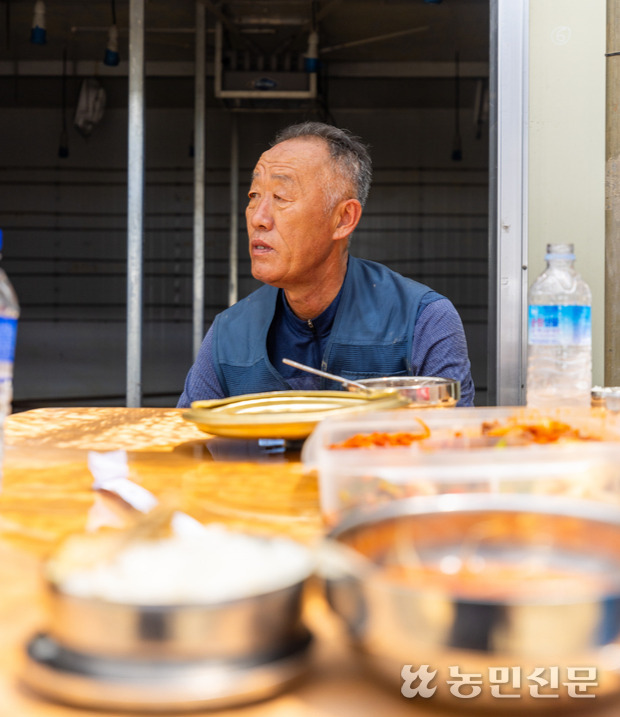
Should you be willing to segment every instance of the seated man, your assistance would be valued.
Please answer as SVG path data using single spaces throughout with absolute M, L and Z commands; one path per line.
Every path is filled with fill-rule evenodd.
M 191 401 L 278 390 L 341 389 L 342 385 L 288 366 L 281 361 L 283 357 L 351 379 L 401 375 L 435 376 L 461 380 L 461 405 L 473 405 L 474 389 L 462 323 L 451 301 L 422 284 L 404 277 L 382 265 L 348 255 L 349 238 L 359 222 L 371 183 L 371 161 L 366 147 L 348 132 L 319 122 L 308 122 L 283 129 L 270 149 L 263 153 L 254 169 L 246 215 L 253 277 L 266 284 L 215 317 L 188 376 L 177 407 L 189 407 Z

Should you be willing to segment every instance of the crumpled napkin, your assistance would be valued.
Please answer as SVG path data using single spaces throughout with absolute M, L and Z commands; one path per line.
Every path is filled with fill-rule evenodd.
M 156 497 L 149 491 L 128 479 L 129 471 L 126 453 L 123 449 L 104 453 L 90 451 L 88 455 L 88 466 L 94 477 L 93 490 L 105 490 L 117 495 L 138 511 L 145 513 L 154 508 L 158 502 Z
M 147 513 L 158 504 L 158 500 L 150 491 L 128 479 L 129 471 L 126 451 L 122 450 L 105 452 L 89 451 L 88 456 L 88 466 L 94 478 L 92 486 L 94 490 L 103 490 L 117 495 L 126 503 L 141 513 Z M 112 527 L 123 527 L 123 521 L 103 501 L 99 500 L 94 505 L 89 514 L 86 529 L 91 532 L 105 526 Z M 176 510 L 171 518 L 171 527 L 173 532 L 178 535 L 197 535 L 203 533 L 205 528 L 200 522 L 187 514 Z

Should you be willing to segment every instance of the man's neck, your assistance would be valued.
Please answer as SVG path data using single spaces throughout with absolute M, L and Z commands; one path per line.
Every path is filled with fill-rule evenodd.
M 315 286 L 293 290 L 284 289 L 284 293 L 288 304 L 295 315 L 302 320 L 307 320 L 315 318 L 321 314 L 329 306 L 339 293 L 345 278 L 347 265 L 347 256 L 345 256 L 342 266 L 342 270 L 331 281 L 327 276 L 318 288 Z

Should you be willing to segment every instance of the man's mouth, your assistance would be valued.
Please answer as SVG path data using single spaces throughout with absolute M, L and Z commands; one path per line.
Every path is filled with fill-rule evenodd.
M 252 252 L 260 253 L 264 253 L 272 250 L 271 246 L 259 240 L 254 240 L 252 243 Z

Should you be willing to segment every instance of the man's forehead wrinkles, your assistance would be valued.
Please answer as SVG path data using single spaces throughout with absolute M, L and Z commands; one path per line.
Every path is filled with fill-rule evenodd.
M 294 170 L 288 171 L 286 167 L 281 166 L 272 168 L 260 163 L 252 173 L 252 180 L 266 179 L 279 181 L 293 184 L 298 182 Z
M 270 175 L 272 179 L 274 179 L 286 182 L 293 183 L 295 181 L 293 177 L 289 175 L 280 173 L 275 173 Z

